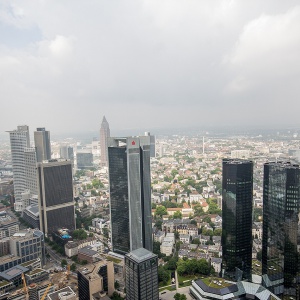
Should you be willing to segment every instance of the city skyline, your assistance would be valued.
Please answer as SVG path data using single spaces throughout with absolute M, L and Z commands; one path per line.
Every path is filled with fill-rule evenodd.
M 87 131 L 91 128 L 99 128 L 101 115 L 106 115 L 113 128 L 139 128 L 140 124 L 153 133 L 153 127 L 166 128 L 196 126 L 200 127 L 213 123 L 212 118 L 220 125 L 244 126 L 253 124 L 274 126 L 299 125 L 297 119 L 299 86 L 298 61 L 300 7 L 297 1 L 253 1 L 249 2 L 229 1 L 131 1 L 88 2 L 83 9 L 79 1 L 68 2 L 54 1 L 34 5 L 29 1 L 1 1 L 0 31 L 1 35 L 0 59 L 2 84 L 0 88 L 2 109 L 6 112 L 14 111 L 14 118 L 5 113 L 0 121 L 0 127 L 6 130 L 13 128 L 16 119 L 32 128 L 42 125 L 54 132 Z M 146 114 L 135 114 L 144 110 Z M 53 18 L 58 20 L 52 25 Z M 84 21 L 89 15 L 89 22 Z

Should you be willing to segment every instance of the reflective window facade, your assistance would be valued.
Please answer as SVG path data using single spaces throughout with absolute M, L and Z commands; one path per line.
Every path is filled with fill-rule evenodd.
M 146 137 L 110 138 L 108 142 L 109 170 L 110 187 L 112 243 L 113 251 L 122 254 L 128 253 L 130 251 L 143 247 L 152 251 L 151 195 L 150 168 L 150 136 L 144 136 Z
M 157 256 L 150 252 L 145 249 L 140 248 L 130 253 L 125 256 L 125 275 L 126 297 L 132 300 L 156 300 L 159 298 L 158 285 L 158 261 Z
M 50 234 L 60 228 L 67 228 L 71 231 L 75 229 L 75 210 L 73 196 L 72 167 L 71 161 L 62 161 L 52 160 L 50 161 L 38 164 L 39 195 L 40 223 L 40 227 L 46 234 Z
M 250 279 L 251 274 L 252 252 L 252 212 L 253 190 L 253 161 L 234 159 L 223 159 L 222 199 L 222 217 L 223 221 L 222 228 L 223 265 L 226 275 L 238 280 L 245 278 Z
M 293 165 L 287 162 L 272 162 L 264 164 L 264 183 L 263 206 L 263 238 L 262 259 L 263 285 L 276 294 L 282 294 L 284 287 L 290 287 L 299 271 L 299 257 L 297 249 L 297 239 L 299 239 L 298 227 L 299 217 L 300 181 L 300 170 L 298 165 Z

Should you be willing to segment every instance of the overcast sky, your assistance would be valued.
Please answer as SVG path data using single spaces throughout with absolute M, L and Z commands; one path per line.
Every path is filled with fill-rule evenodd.
M 31 130 L 38 126 L 44 126 L 53 133 L 94 131 L 99 129 L 104 114 L 112 129 L 192 127 L 207 125 L 232 126 L 265 125 L 284 126 L 294 124 L 300 125 L 300 1 L 265 0 L 207 1 L 195 0 L 64 0 L 14 1 L 0 0 L 0 132 L 14 129 L 21 124 L 29 125 Z

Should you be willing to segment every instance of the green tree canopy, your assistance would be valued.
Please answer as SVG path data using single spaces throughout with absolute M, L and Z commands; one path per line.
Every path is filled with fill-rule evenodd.
M 163 215 L 167 215 L 168 214 L 165 206 L 157 206 L 156 211 L 156 213 L 155 214 L 162 217 Z

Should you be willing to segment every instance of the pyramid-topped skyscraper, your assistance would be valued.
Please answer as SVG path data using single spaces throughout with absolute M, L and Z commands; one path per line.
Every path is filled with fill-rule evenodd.
M 100 132 L 100 147 L 101 151 L 100 164 L 102 166 L 108 166 L 108 157 L 107 142 L 107 138 L 111 137 L 110 136 L 110 132 L 109 125 L 104 115 L 101 125 Z

